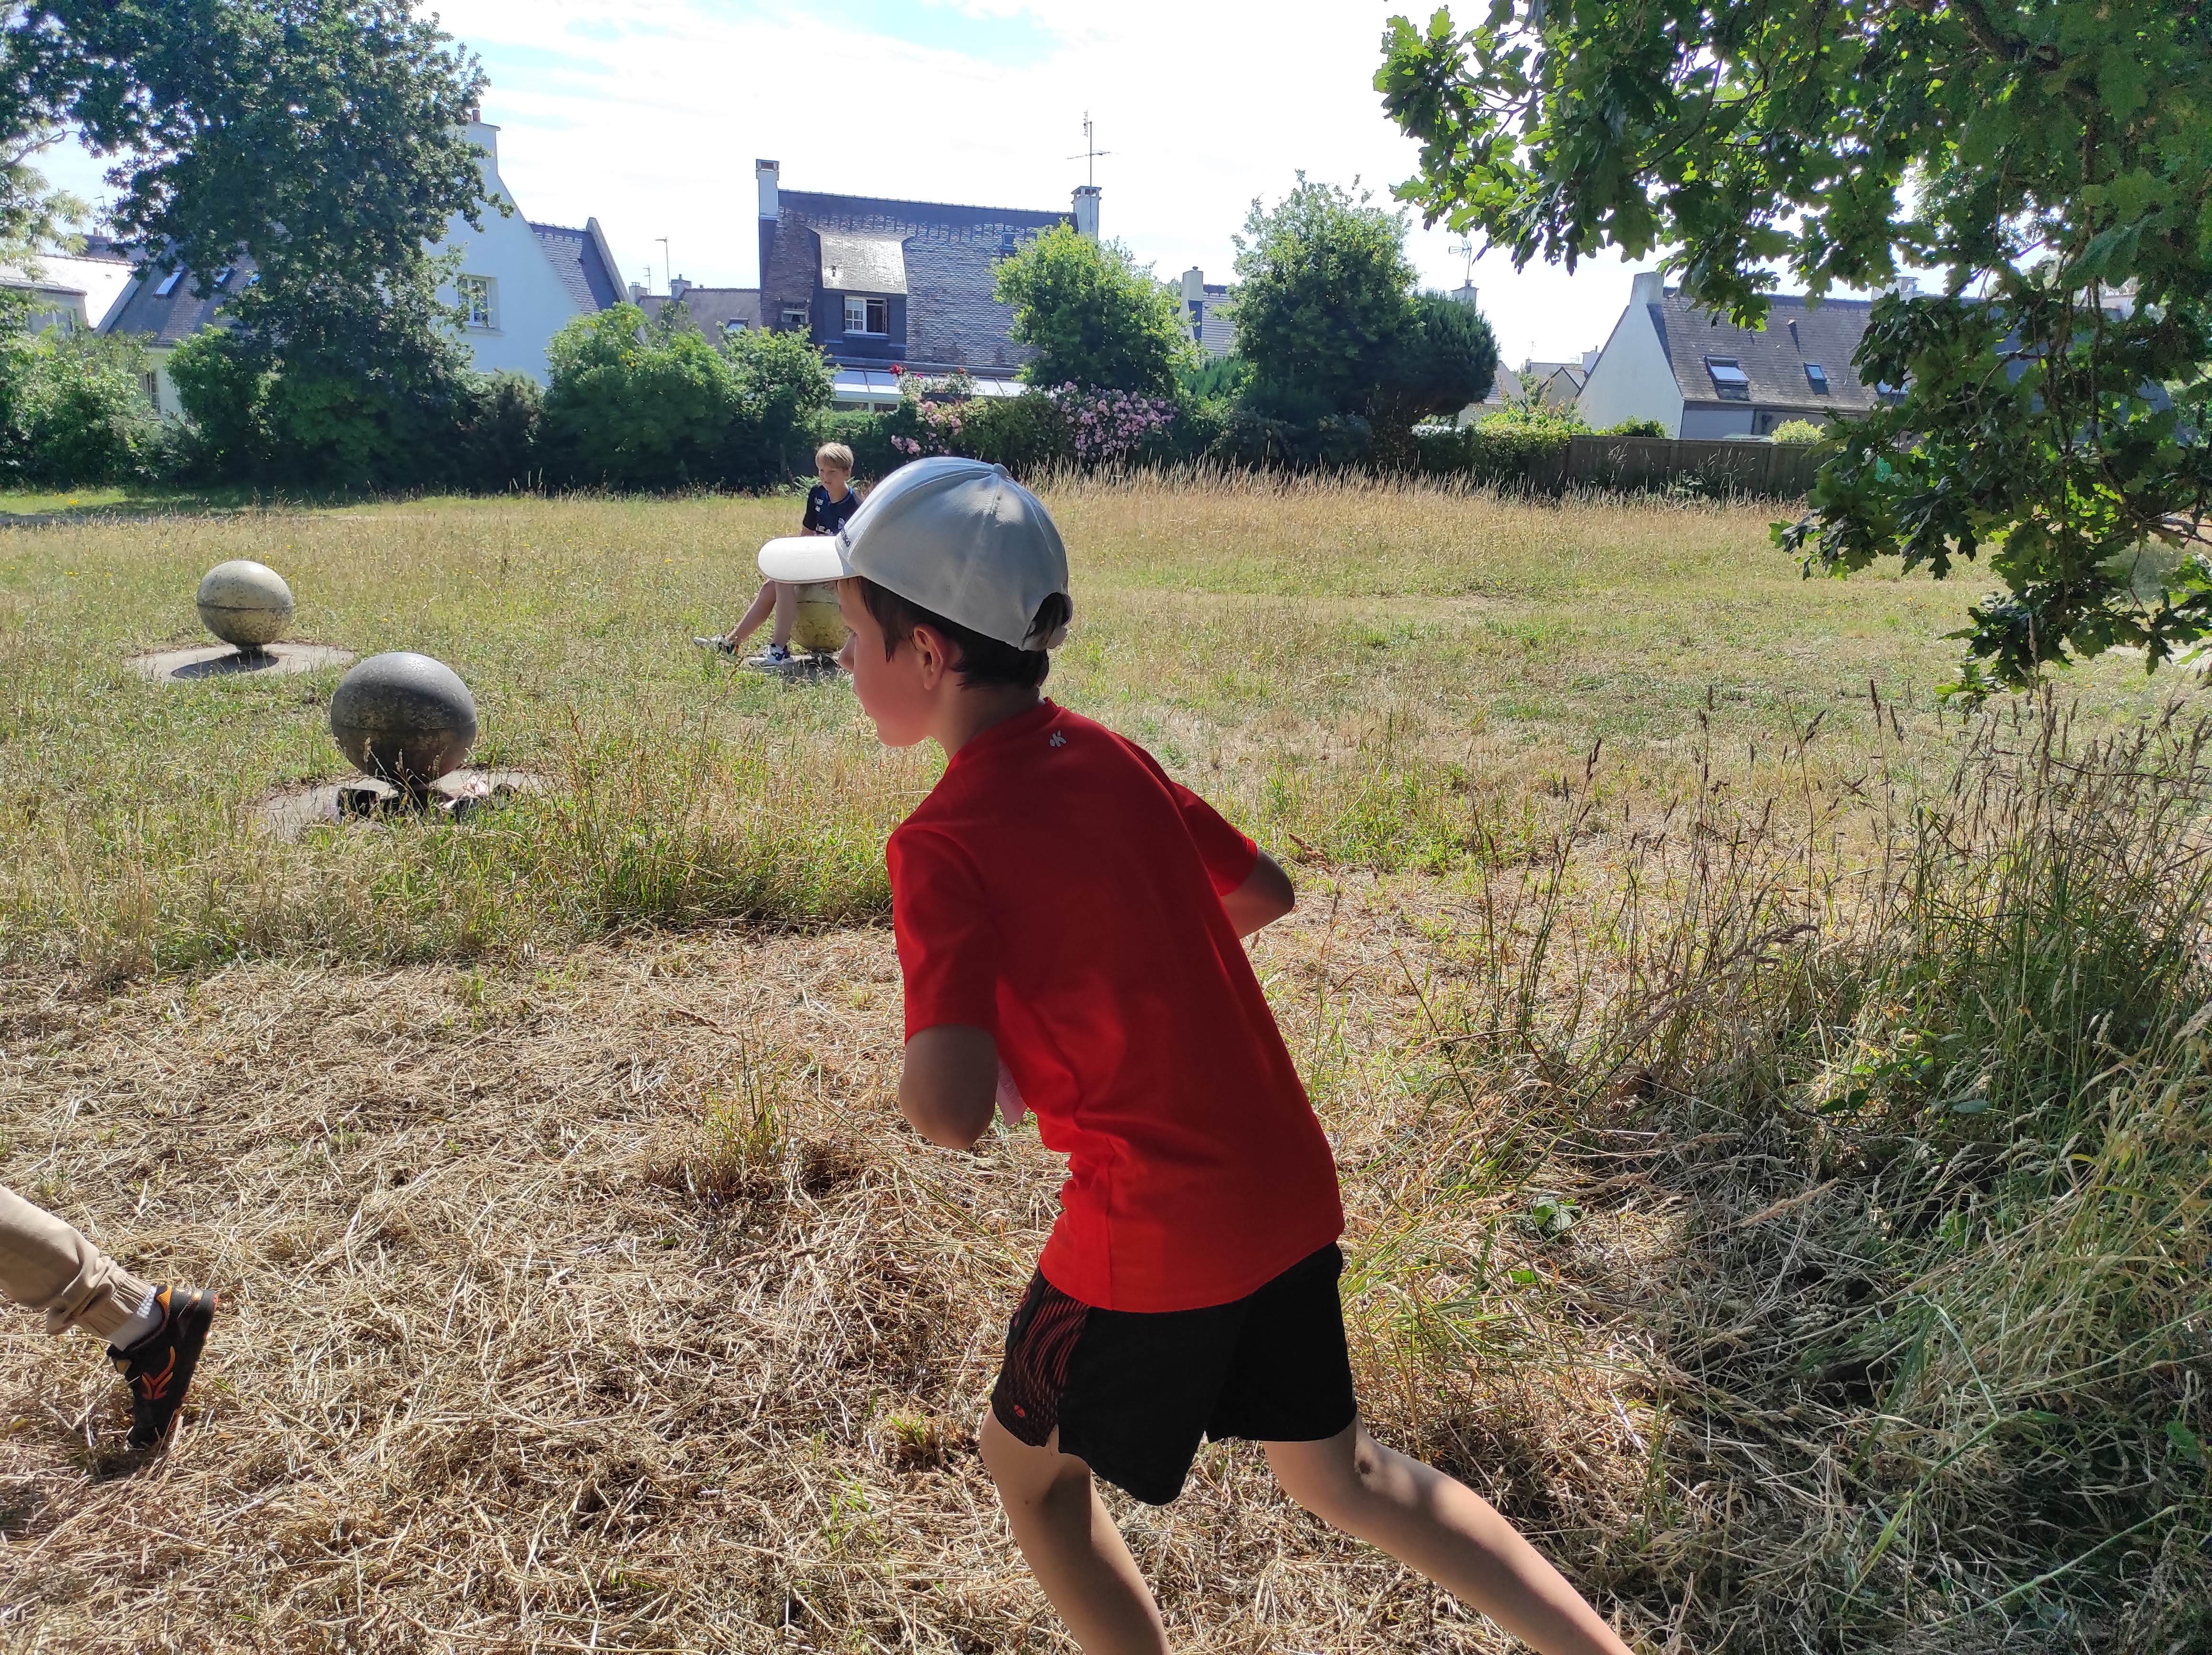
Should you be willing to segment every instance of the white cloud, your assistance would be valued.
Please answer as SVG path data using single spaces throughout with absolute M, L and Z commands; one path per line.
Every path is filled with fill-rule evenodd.
M 664 279 L 658 237 L 669 236 L 677 271 L 701 282 L 750 286 L 756 279 L 755 156 L 778 157 L 787 187 L 1034 208 L 1064 207 L 1082 175 L 1082 116 L 1097 119 L 1103 227 L 1169 276 L 1195 263 L 1220 281 L 1253 196 L 1279 197 L 1302 167 L 1312 177 L 1347 182 L 1356 175 L 1381 198 L 1414 167 L 1414 149 L 1383 116 L 1371 84 L 1390 4 L 1151 0 L 860 0 L 835 8 L 697 0 L 442 0 L 443 26 L 480 55 L 491 78 L 484 116 L 501 128 L 501 174 L 532 218 L 575 224 L 598 215 L 629 277 Z M 1570 356 L 1601 343 L 1627 298 L 1627 267 L 1608 258 L 1572 276 L 1536 265 L 1521 275 L 1493 252 L 1474 274 L 1506 358 Z M 1408 246 L 1428 282 L 1449 288 L 1462 279 L 1449 231 L 1414 225 Z M 72 162 L 51 170 L 84 191 L 96 171 Z

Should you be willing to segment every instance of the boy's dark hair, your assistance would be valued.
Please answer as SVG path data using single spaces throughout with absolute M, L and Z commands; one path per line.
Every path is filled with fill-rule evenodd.
M 884 633 L 887 661 L 900 644 L 910 640 L 916 627 L 927 625 L 944 636 L 959 652 L 955 666 L 963 688 L 1004 683 L 1028 688 L 1042 687 L 1049 673 L 1048 651 L 1018 649 L 951 621 L 864 577 L 858 577 L 860 591 L 866 609 Z M 1031 636 L 1047 636 L 1066 624 L 1072 615 L 1072 605 L 1066 595 L 1054 593 L 1043 601 L 1033 621 Z

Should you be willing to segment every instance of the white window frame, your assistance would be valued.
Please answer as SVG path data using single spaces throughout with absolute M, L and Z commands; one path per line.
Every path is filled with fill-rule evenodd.
M 496 331 L 498 328 L 497 279 L 486 276 L 465 274 L 456 277 L 456 290 L 459 300 L 465 311 L 465 325 L 474 331 Z
M 806 306 L 787 305 L 781 309 L 781 325 L 785 330 L 809 331 L 809 313 Z
M 847 335 L 880 337 L 888 336 L 888 302 L 886 299 L 849 294 L 844 298 L 844 331 Z M 876 327 L 868 326 L 872 311 L 881 320 L 882 325 Z M 860 325 L 854 325 L 856 314 Z

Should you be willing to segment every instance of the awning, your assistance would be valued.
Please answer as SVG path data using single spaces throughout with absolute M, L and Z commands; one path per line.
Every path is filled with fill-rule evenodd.
M 902 295 L 908 293 L 902 237 L 889 234 L 870 234 L 817 231 L 821 257 L 821 276 L 823 287 L 831 292 Z

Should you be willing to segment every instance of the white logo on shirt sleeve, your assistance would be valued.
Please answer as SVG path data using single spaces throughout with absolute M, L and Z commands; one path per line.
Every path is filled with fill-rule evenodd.
M 1067 745 L 1065 733 L 1061 731 L 1054 731 L 1049 739 L 1048 745 L 1055 749 Z

